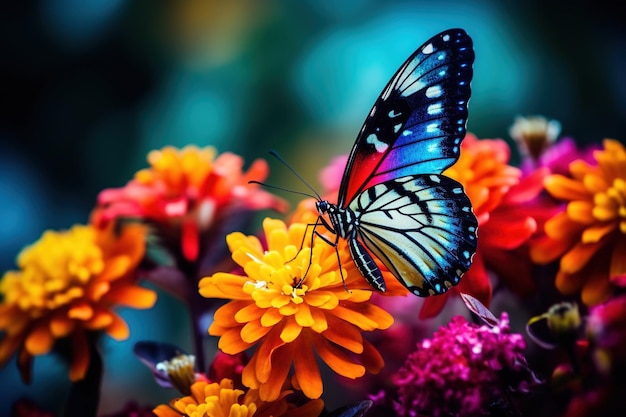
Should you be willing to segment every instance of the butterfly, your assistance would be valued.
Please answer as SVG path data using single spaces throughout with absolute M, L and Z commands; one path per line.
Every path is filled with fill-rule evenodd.
M 335 236 L 335 241 L 326 240 L 336 246 L 340 239 L 347 239 L 350 253 L 359 271 L 374 289 L 384 292 L 387 288 L 380 269 L 376 264 L 373 255 L 408 289 L 416 295 L 424 297 L 443 293 L 459 282 L 461 277 L 469 268 L 476 249 L 478 224 L 469 199 L 460 183 L 440 174 L 459 159 L 460 145 L 465 135 L 474 57 L 471 38 L 461 29 L 451 29 L 436 35 L 415 51 L 399 69 L 377 99 L 354 143 L 340 184 L 337 205 L 320 198 L 315 202 L 319 217 L 313 228 L 323 225 Z

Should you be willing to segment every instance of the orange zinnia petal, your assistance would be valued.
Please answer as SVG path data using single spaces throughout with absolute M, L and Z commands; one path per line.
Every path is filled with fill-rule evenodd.
M 262 400 L 267 401 L 273 401 L 278 398 L 281 392 L 284 381 L 286 380 L 294 357 L 294 344 L 287 344 L 275 350 L 276 354 L 271 357 L 271 372 L 265 382 L 260 385 L 259 390 L 259 395 Z M 258 365 L 257 363 L 257 377 L 258 375 Z
M 545 181 L 545 187 L 553 197 L 564 200 L 587 200 L 590 198 L 590 194 L 585 188 L 583 184 L 577 181 L 573 180 L 561 175 L 549 175 Z
M 584 225 L 577 224 L 570 219 L 566 212 L 561 212 L 554 216 L 554 217 L 547 221 L 544 227 L 546 234 L 553 239 L 568 240 L 575 239 L 580 234 L 584 227 Z
M 585 280 L 581 292 L 581 301 L 586 305 L 591 306 L 599 304 L 605 301 L 610 297 L 613 292 L 613 287 L 609 280 L 607 280 L 606 273 L 599 269 L 595 268 L 594 270 L 586 273 L 583 279 Z
M 274 359 L 274 354 L 278 349 L 286 344 L 280 337 L 283 326 L 282 324 L 274 327 L 260 344 L 255 354 L 265 359 L 256 363 L 255 372 L 255 376 L 261 383 L 265 383 L 269 379 Z M 292 358 L 282 358 L 285 360 L 291 362 Z
M 566 212 L 570 219 L 578 223 L 587 225 L 595 222 L 594 216 L 592 212 L 594 206 L 591 201 L 571 201 L 567 206 Z
M 237 311 L 234 318 L 237 323 L 246 323 L 252 321 L 258 320 L 265 314 L 265 310 L 258 308 L 256 304 L 250 303 L 245 306 Z
M 68 318 L 75 319 L 84 321 L 88 320 L 93 317 L 94 311 L 92 306 L 86 303 L 79 303 L 74 306 L 68 310 Z
M 266 327 L 270 327 L 280 322 L 284 317 L 278 309 L 272 308 L 268 308 L 270 309 L 265 309 L 261 318 L 261 324 Z
M 127 285 L 119 285 L 115 287 L 107 294 L 105 298 L 108 302 L 138 309 L 147 309 L 153 307 L 156 302 L 157 298 L 156 292 L 150 289 L 138 286 L 133 284 Z
M 364 375 L 366 370 L 364 366 L 354 362 L 354 359 L 350 357 L 325 339 L 315 338 L 314 341 L 314 345 L 319 355 L 326 364 L 335 372 L 343 376 L 353 379 L 355 379 Z
M 611 223 L 607 224 L 596 224 L 585 229 L 581 237 L 581 243 L 597 243 L 614 230 L 615 230 L 615 224 Z
M 371 373 L 376 374 L 384 367 L 384 361 L 381 355 L 377 349 L 368 341 L 364 339 L 364 351 L 362 356 L 364 366 L 366 367 L 367 371 Z
M 323 385 L 317 361 L 310 342 L 301 340 L 296 345 L 296 350 L 298 354 L 294 355 L 294 368 L 296 377 L 301 390 L 308 398 L 315 399 L 320 397 L 323 391 Z
M 332 311 L 333 315 L 357 326 L 361 329 L 365 331 L 372 331 L 378 328 L 378 324 L 361 313 L 351 309 L 346 308 L 340 305 Z
M 214 323 L 218 323 L 222 327 L 236 327 L 242 325 L 236 318 L 239 311 L 246 308 L 251 303 L 248 301 L 236 300 L 227 303 L 223 305 L 216 310 L 214 314 Z
M 293 316 L 291 316 L 284 319 L 284 326 L 280 335 L 281 340 L 286 343 L 290 343 L 294 341 L 300 334 L 302 330 L 302 326 L 299 325 Z
M 596 243 L 578 243 L 562 257 L 560 264 L 561 270 L 567 273 L 575 273 L 583 268 L 587 263 L 598 251 L 600 245 Z
M 33 355 L 40 355 L 48 353 L 51 349 L 56 339 L 55 339 L 50 330 L 47 322 L 39 322 L 26 337 L 25 342 L 25 347 L 28 352 Z
M 247 343 L 241 339 L 240 330 L 241 329 L 235 328 L 227 331 L 220 335 L 220 338 L 218 344 L 218 348 L 227 354 L 234 355 L 242 352 L 253 346 L 253 344 Z M 218 335 L 212 332 L 213 326 L 209 330 L 209 334 L 214 335 Z
M 318 333 L 321 333 L 328 329 L 327 317 L 323 310 L 319 309 L 311 309 L 311 311 L 314 322 L 313 326 L 310 326 L 312 330 Z M 331 318 L 331 315 L 327 316 Z
M 122 318 L 116 314 L 111 312 L 111 316 L 112 320 L 105 330 L 110 336 L 119 341 L 128 339 L 130 335 L 130 331 L 128 326 L 126 322 Z
M 63 315 L 56 315 L 50 319 L 50 330 L 52 334 L 55 338 L 61 338 L 67 336 L 75 327 L 75 321 Z
M 260 324 L 260 321 L 252 321 L 247 323 L 242 327 L 240 332 L 241 338 L 244 342 L 252 344 L 256 342 L 266 335 L 271 329 L 271 327 L 265 327 Z
M 359 354 L 363 352 L 363 338 L 361 333 L 355 326 L 347 324 L 332 316 L 329 316 L 329 320 L 330 324 L 327 330 L 323 334 L 328 340 L 353 352 Z
M 304 327 L 309 327 L 314 324 L 314 320 L 312 315 L 311 308 L 306 304 L 301 304 L 295 314 L 294 317 L 298 325 Z
M 237 300 L 249 300 L 249 295 L 243 292 L 242 288 L 249 279 L 241 276 L 228 273 L 217 273 L 212 276 L 202 278 L 199 283 L 199 293 L 206 298 L 223 298 Z
M 120 255 L 108 259 L 103 271 L 98 278 L 99 280 L 108 282 L 113 281 L 122 277 L 129 272 L 132 265 L 131 259 L 125 255 Z

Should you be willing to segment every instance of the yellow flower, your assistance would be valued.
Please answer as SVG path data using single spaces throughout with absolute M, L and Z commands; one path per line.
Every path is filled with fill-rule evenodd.
M 46 231 L 38 241 L 21 252 L 16 260 L 20 270 L 7 272 L 0 283 L 0 293 L 3 297 L 0 307 L 0 328 L 4 333 L 0 340 L 0 365 L 4 365 L 16 350 L 20 352 L 20 364 L 29 364 L 33 356 L 49 353 L 57 339 L 71 336 L 73 349 L 70 380 L 78 380 L 84 377 L 89 363 L 89 353 L 86 332 L 102 330 L 118 341 L 129 337 L 129 330 L 122 318 L 111 310 L 117 305 L 128 306 L 136 308 L 149 308 L 155 303 L 156 295 L 153 291 L 137 286 L 135 270 L 144 254 L 145 228 L 138 225 L 128 225 L 117 231 L 111 228 L 100 230 L 90 226 L 78 225 L 64 232 Z
M 286 398 L 292 391 L 286 390 L 281 392 L 276 401 L 266 402 L 260 399 L 257 390 L 249 390 L 244 394 L 244 390 L 234 389 L 234 385 L 232 380 L 225 378 L 218 383 L 211 383 L 204 381 L 198 381 L 191 386 L 191 395 L 172 401 L 170 406 L 160 405 L 153 410 L 158 417 L 253 417 L 317 417 L 323 409 L 323 402 L 319 400 L 308 401 L 304 405 L 298 406 L 288 403 Z
M 604 149 L 595 151 L 593 155 L 598 165 L 591 165 L 581 160 L 574 161 L 570 166 L 571 178 L 560 175 L 551 175 L 546 179 L 545 186 L 553 197 L 567 202 L 566 209 L 556 215 L 545 224 L 547 238 L 537 243 L 532 249 L 531 255 L 534 261 L 540 263 L 547 263 L 560 258 L 560 266 L 556 279 L 556 286 L 563 294 L 570 295 L 580 292 L 582 301 L 588 305 L 595 305 L 607 299 L 613 292 L 616 286 L 622 287 L 626 286 L 626 151 L 620 142 L 606 139 L 604 143 Z
M 228 234 L 227 241 L 234 261 L 243 268 L 244 276 L 228 273 L 218 273 L 202 279 L 199 284 L 200 295 L 209 298 L 223 298 L 232 300 L 216 311 L 209 333 L 220 337 L 218 347 L 227 354 L 236 354 L 256 345 L 256 350 L 243 371 L 242 379 L 245 386 L 259 390 L 260 398 L 268 402 L 277 399 L 293 365 L 292 386 L 300 389 L 308 398 L 317 398 L 322 394 L 323 388 L 315 352 L 336 373 L 354 379 L 363 376 L 366 370 L 375 374 L 383 367 L 383 361 L 376 349 L 362 337 L 361 332 L 389 328 L 394 319 L 386 312 L 370 302 L 372 290 L 356 268 L 351 258 L 345 241 L 340 240 L 337 250 L 317 237 L 312 250 L 308 247 L 312 230 L 303 223 L 293 223 L 288 227 L 280 220 L 265 219 L 263 227 L 268 246 L 265 250 L 258 238 L 237 233 Z M 337 253 L 339 253 L 345 285 L 340 272 Z M 386 271 L 389 281 L 394 278 Z

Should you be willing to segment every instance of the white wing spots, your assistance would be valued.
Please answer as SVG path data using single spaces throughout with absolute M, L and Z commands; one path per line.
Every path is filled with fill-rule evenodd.
M 441 177 L 440 177 L 436 175 L 432 175 L 428 177 L 430 178 L 429 179 L 434 182 L 439 183 L 441 182 Z
M 402 124 L 397 124 L 395 125 L 394 126 L 394 133 L 397 133 L 400 129 L 402 126 Z
M 438 74 L 439 76 L 443 78 L 443 76 L 444 78 L 446 74 L 446 70 L 445 69 L 441 70 Z
M 440 85 L 435 85 L 427 88 L 425 94 L 427 98 L 436 98 L 440 97 L 443 93 L 443 91 Z
M 446 42 L 450 41 L 450 36 L 449 34 L 445 34 L 442 38 L 444 42 Z
M 382 153 L 386 151 L 389 146 L 388 144 L 383 142 L 379 140 L 376 134 L 372 133 L 366 139 L 367 143 L 374 145 L 375 148 L 377 152 Z
M 426 126 L 426 132 L 429 133 L 434 133 L 438 131 L 439 129 L 439 127 L 438 123 L 432 123 Z
M 462 251 L 464 252 L 462 253 L 465 259 L 470 259 L 472 255 L 469 251 L 465 250 L 466 251 Z
M 430 44 L 425 45 L 423 49 L 422 48 L 422 53 L 426 54 L 430 54 L 434 52 L 434 47 L 432 43 L 428 43 Z
M 443 53 L 440 53 L 437 57 L 438 60 L 441 61 L 445 60 L 446 56 L 446 54 L 442 52 Z
M 443 111 L 442 104 L 443 103 L 439 102 L 437 103 L 436 103 L 429 105 L 427 109 L 427 113 L 432 116 L 438 115 L 442 113 Z
M 413 73 L 407 78 L 399 88 L 402 97 L 407 97 L 412 95 L 416 92 L 427 86 L 424 81 L 416 79 L 416 74 Z
M 409 136 L 413 134 L 414 133 L 410 130 L 408 129 L 404 131 L 403 131 L 402 135 L 405 136 Z

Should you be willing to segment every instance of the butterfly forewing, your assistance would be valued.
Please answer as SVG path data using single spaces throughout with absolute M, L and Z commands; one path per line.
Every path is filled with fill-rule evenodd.
M 459 183 L 444 176 L 433 174 L 402 177 L 373 186 L 363 192 L 348 207 L 358 215 L 358 237 L 409 290 L 419 296 L 428 296 L 446 292 L 449 287 L 457 284 L 462 274 L 467 271 L 476 248 L 477 221 L 472 211 L 470 202 Z
M 453 29 L 441 33 L 429 40 L 408 59 L 385 88 L 366 119 L 352 150 L 341 183 L 338 201 L 338 207 L 347 207 L 358 194 L 372 186 L 401 176 L 432 173 L 440 173 L 458 159 L 460 142 L 464 136 L 474 56 L 471 38 L 461 29 Z

